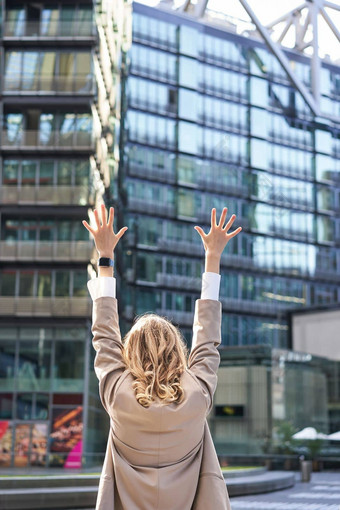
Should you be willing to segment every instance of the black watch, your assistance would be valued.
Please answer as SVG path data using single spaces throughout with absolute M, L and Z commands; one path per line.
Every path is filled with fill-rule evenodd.
M 98 262 L 98 266 L 103 267 L 107 267 L 114 266 L 114 262 L 113 259 L 106 257 L 100 257 Z

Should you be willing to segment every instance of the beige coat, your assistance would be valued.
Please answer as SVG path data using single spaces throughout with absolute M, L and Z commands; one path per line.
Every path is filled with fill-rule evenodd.
M 133 377 L 125 367 L 122 358 L 122 344 L 118 320 L 117 299 L 112 297 L 100 297 L 93 301 L 93 321 L 92 325 L 93 345 L 96 351 L 95 371 L 99 381 L 99 392 L 102 403 L 110 417 L 110 428 L 105 458 L 98 491 L 96 510 L 230 510 L 229 498 L 207 422 L 206 417 L 212 407 L 212 401 L 217 382 L 217 374 L 220 358 L 217 348 L 221 341 L 221 320 L 222 306 L 220 301 L 208 299 L 196 299 L 192 347 L 188 362 L 188 367 L 182 375 L 181 383 L 186 396 L 181 404 L 160 405 L 157 401 L 146 409 L 138 403 L 132 388 Z

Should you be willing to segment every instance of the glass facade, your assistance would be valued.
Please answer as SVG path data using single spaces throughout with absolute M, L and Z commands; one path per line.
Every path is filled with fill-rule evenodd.
M 214 399 L 214 406 L 209 418 L 211 428 L 218 454 L 222 456 L 245 455 L 263 455 L 268 453 L 268 441 L 281 424 L 292 424 L 297 431 L 307 427 L 314 427 L 326 434 L 337 431 L 339 427 L 339 416 L 335 413 L 339 394 L 339 362 L 305 353 L 273 348 L 268 345 L 233 347 L 221 349 L 221 360 L 218 376 L 219 381 Z
M 131 318 L 155 304 L 159 313 L 172 316 L 184 329 L 189 344 L 194 303 L 200 290 L 199 277 L 204 268 L 201 241 L 193 227 L 198 224 L 208 229 L 211 207 L 221 211 L 223 206 L 238 216 L 232 227 L 243 226 L 242 234 L 231 240 L 222 258 L 221 300 L 223 304 L 223 342 L 224 346 L 267 344 L 276 348 L 290 348 L 285 309 L 338 303 L 340 295 L 340 221 L 339 154 L 340 133 L 332 121 L 321 123 L 314 118 L 297 91 L 293 89 L 279 64 L 262 43 L 148 7 L 134 4 L 133 27 L 133 42 L 129 55 L 130 59 L 126 107 L 126 145 L 124 149 L 124 191 L 126 198 L 125 223 L 130 227 L 124 243 L 129 269 L 124 284 L 126 329 L 131 323 Z M 323 100 L 329 101 L 334 112 L 340 112 L 340 69 L 322 64 Z M 300 78 L 310 87 L 309 65 L 306 58 L 287 54 Z
M 91 344 L 91 319 L 92 301 L 87 290 L 87 281 L 95 272 L 93 240 L 81 222 L 88 216 L 88 211 L 103 200 L 105 188 L 114 189 L 114 169 L 118 165 L 120 108 L 118 99 L 123 90 L 120 67 L 129 43 L 130 4 L 122 0 L 112 1 L 41 2 L 4 0 L 0 7 L 0 20 L 2 56 L 0 60 L 0 113 L 3 120 L 0 135 L 0 467 L 28 467 L 32 466 L 78 468 L 100 463 L 104 456 L 109 423 L 98 396 L 98 383 L 94 373 L 94 350 Z

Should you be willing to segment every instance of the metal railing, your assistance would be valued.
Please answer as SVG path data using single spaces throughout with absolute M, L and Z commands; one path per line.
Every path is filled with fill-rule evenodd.
M 96 25 L 93 21 L 89 20 L 76 19 L 72 21 L 65 21 L 59 20 L 53 21 L 45 20 L 29 22 L 31 21 L 6 21 L 4 24 L 4 37 L 19 38 L 19 39 L 28 37 L 37 38 L 53 38 L 62 37 L 71 38 L 94 37 L 96 34 Z
M 12 315 L 19 316 L 81 316 L 83 317 L 92 315 L 92 300 L 88 297 L 30 297 L 18 296 L 8 297 L 0 296 L 0 316 Z
M 156 277 L 156 281 L 157 285 L 167 287 L 173 287 L 181 289 L 187 289 L 199 291 L 201 288 L 201 277 L 193 277 L 182 275 L 171 274 L 163 273 L 157 273 Z
M 175 182 L 176 178 L 174 172 L 164 168 L 155 168 L 142 165 L 138 165 L 130 162 L 128 168 L 129 175 L 145 177 L 154 180 L 164 182 Z
M 9 204 L 13 203 L 18 204 L 33 204 L 37 205 L 42 204 L 55 204 L 90 205 L 94 205 L 94 197 L 91 195 L 87 186 L 21 186 L 23 187 L 15 186 L 0 185 L 0 204 Z
M 75 131 L 71 132 L 63 133 L 59 131 L 51 131 L 51 132 L 40 130 L 19 130 L 14 133 L 6 130 L 2 131 L 1 144 L 3 149 L 18 147 L 42 147 L 47 149 L 64 148 L 85 148 L 94 150 L 94 137 L 92 133 Z
M 192 312 L 187 312 L 158 308 L 160 309 L 156 309 L 156 313 L 162 316 L 164 316 L 172 320 L 176 323 L 180 325 L 192 326 L 194 317 L 194 313 Z
M 19 92 L 62 93 L 93 94 L 95 91 L 95 81 L 92 73 L 73 75 L 50 76 L 32 75 L 28 76 L 21 74 L 16 74 L 12 73 L 9 75 L 5 75 L 4 82 L 4 92 L 7 93 Z
M 53 261 L 55 260 L 60 261 L 64 260 L 69 261 L 73 260 L 80 261 L 87 261 L 91 258 L 93 251 L 93 241 L 87 241 L 14 241 L 6 240 L 4 241 L 0 241 L 0 260 L 20 260 L 39 261 L 44 260 Z
M 149 202 L 144 199 L 133 197 L 129 197 L 128 206 L 132 210 L 142 212 L 148 214 L 153 214 L 166 216 L 171 217 L 175 216 L 175 204 L 169 204 L 165 202 Z

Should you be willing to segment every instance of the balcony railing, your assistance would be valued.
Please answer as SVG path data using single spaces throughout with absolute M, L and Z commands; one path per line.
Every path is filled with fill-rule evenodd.
M 39 76 L 32 75 L 28 76 L 12 73 L 10 75 L 6 75 L 4 81 L 4 93 L 19 93 L 39 92 L 39 94 L 68 94 L 72 93 L 77 94 L 94 94 L 95 90 L 95 81 L 92 74 L 81 74 L 70 76 Z
M 67 316 L 71 317 L 78 316 L 87 317 L 91 315 L 92 311 L 92 300 L 88 297 L 22 297 L 24 296 L 8 297 L 0 296 L 0 316 L 12 315 L 19 316 L 59 316 L 63 317 Z
M 157 273 L 156 277 L 156 281 L 158 286 L 170 287 L 174 287 L 178 289 L 187 289 L 200 291 L 201 287 L 201 277 L 190 277 L 181 275 L 177 275 L 162 273 Z
M 87 186 L 42 186 L 38 187 L 32 186 L 25 186 L 21 187 L 1 185 L 0 190 L 0 204 L 33 204 L 37 205 L 42 204 L 52 204 L 59 205 L 63 204 L 82 205 L 94 205 L 94 197 L 91 195 Z
M 167 170 L 169 169 L 159 168 L 160 169 L 135 164 L 130 162 L 128 168 L 129 175 L 134 176 L 145 177 L 155 181 L 166 182 L 172 183 L 175 182 L 175 176 L 174 172 Z
M 194 313 L 192 312 L 188 312 L 180 311 L 165 309 L 156 309 L 156 313 L 162 316 L 164 316 L 171 320 L 180 325 L 191 326 L 192 326 L 194 317 Z
M 158 249 L 164 251 L 168 252 L 172 252 L 190 255 L 203 255 L 203 247 L 201 243 L 193 243 L 185 241 L 180 241 L 162 238 L 157 239 L 157 245 Z
M 277 315 L 278 311 L 284 311 L 287 309 L 292 307 L 292 303 L 279 303 L 275 302 L 271 303 L 267 302 L 262 302 L 251 300 L 235 298 L 219 297 L 225 311 L 246 312 L 260 313 L 275 316 Z
M 149 202 L 145 199 L 137 198 L 130 196 L 129 199 L 129 208 L 134 211 L 142 212 L 146 214 L 153 214 L 170 217 L 175 217 L 175 204 L 169 204 L 165 202 Z
M 4 38 L 11 38 L 20 39 L 25 38 L 41 38 L 46 39 L 67 38 L 78 39 L 86 37 L 92 37 L 96 36 L 96 26 L 94 22 L 87 20 L 77 19 L 72 21 L 52 21 L 46 20 L 30 22 L 31 21 L 6 21 L 4 24 Z
M 44 260 L 51 261 L 81 261 L 86 262 L 91 258 L 93 251 L 93 242 L 89 240 L 90 241 L 56 241 L 52 242 L 46 241 L 0 241 L 0 261 L 10 260 L 21 261 L 25 260 L 32 261 L 40 261 Z
M 1 144 L 3 149 L 22 148 L 42 148 L 47 150 L 64 149 L 82 149 L 95 150 L 94 137 L 92 133 L 75 131 L 72 132 L 62 133 L 58 131 L 47 132 L 49 131 L 24 130 L 14 133 L 9 132 L 6 130 L 2 132 Z
M 247 185 L 234 185 L 220 181 L 218 178 L 214 179 L 209 178 L 208 176 L 200 175 L 198 177 L 198 181 L 199 187 L 208 191 L 214 191 L 223 192 L 227 193 L 231 195 L 248 197 L 249 192 Z

